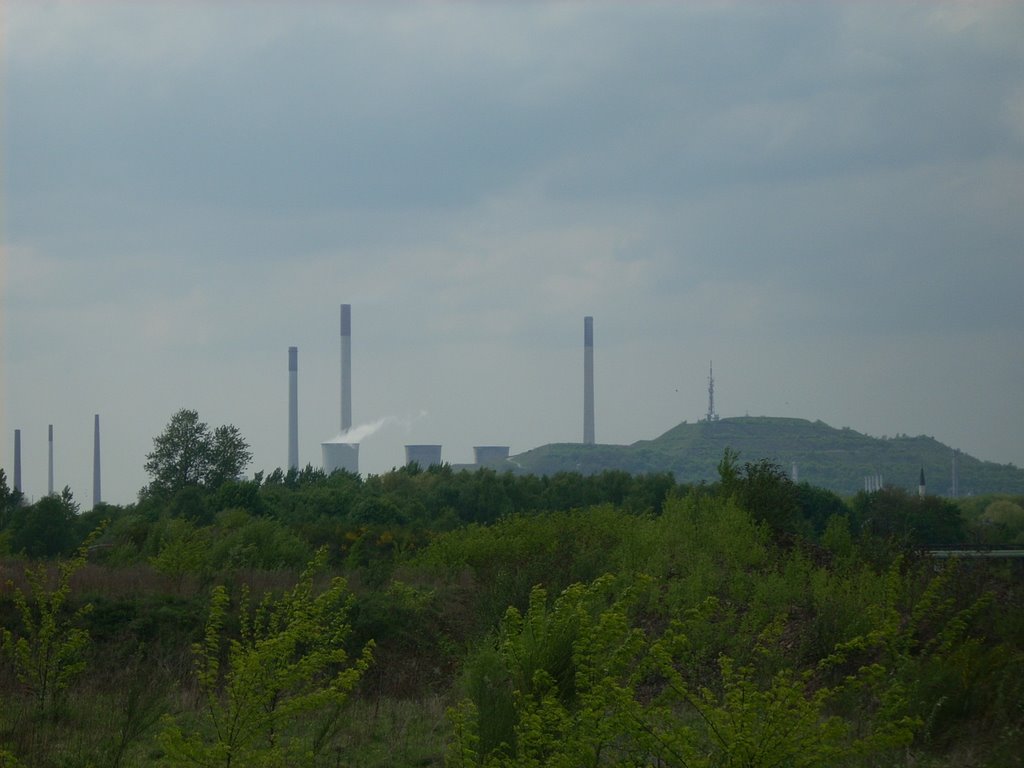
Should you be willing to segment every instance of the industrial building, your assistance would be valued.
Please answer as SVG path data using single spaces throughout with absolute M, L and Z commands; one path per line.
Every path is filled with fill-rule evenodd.
M 442 464 L 441 456 L 442 450 L 442 445 L 424 444 L 413 444 L 409 445 L 405 445 L 405 465 L 410 465 L 415 464 L 421 468 L 426 469 L 432 466 L 438 466 Z

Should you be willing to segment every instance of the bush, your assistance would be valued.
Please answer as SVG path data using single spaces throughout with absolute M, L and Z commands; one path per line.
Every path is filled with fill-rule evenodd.
M 335 735 L 344 702 L 370 663 L 371 646 L 365 647 L 359 657 L 351 661 L 344 649 L 351 629 L 347 618 L 349 601 L 344 580 L 335 577 L 325 591 L 315 592 L 314 575 L 323 567 L 324 555 L 321 551 L 309 564 L 294 588 L 276 601 L 267 596 L 254 608 L 244 594 L 240 609 L 240 637 L 230 638 L 225 631 L 229 598 L 225 587 L 214 588 L 203 642 L 195 646 L 198 682 L 205 702 L 200 726 L 183 728 L 174 718 L 166 718 L 161 741 L 171 765 L 312 765 L 316 755 L 325 750 Z

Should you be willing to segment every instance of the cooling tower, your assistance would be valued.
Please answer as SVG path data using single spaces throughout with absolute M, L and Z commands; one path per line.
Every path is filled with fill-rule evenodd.
M 441 445 L 405 445 L 405 451 L 406 465 L 415 464 L 424 469 L 437 465 L 441 465 Z
M 584 429 L 583 440 L 584 444 L 595 444 L 594 376 L 593 363 L 593 319 L 590 315 L 584 318 Z
M 101 502 L 101 485 L 100 452 L 100 419 L 98 413 L 94 417 L 94 451 L 93 474 L 93 508 L 97 507 Z
M 54 455 L 53 451 L 54 447 L 53 428 L 52 424 L 48 426 L 48 495 L 54 495 Z
M 14 429 L 14 466 L 13 491 L 22 491 L 21 453 L 21 429 Z
M 486 466 L 491 467 L 503 464 L 509 459 L 510 450 L 508 446 L 474 446 L 474 463 L 479 466 Z
M 342 434 L 350 429 L 352 424 L 351 387 L 351 304 L 341 304 L 340 326 L 341 342 L 340 341 L 341 361 L 341 428 Z
M 293 346 L 288 348 L 289 391 L 288 430 L 288 469 L 299 469 L 298 444 L 298 404 L 297 381 L 297 358 L 298 348 Z
M 335 471 L 344 470 L 358 475 L 359 443 L 322 442 L 323 466 L 324 472 L 328 475 Z

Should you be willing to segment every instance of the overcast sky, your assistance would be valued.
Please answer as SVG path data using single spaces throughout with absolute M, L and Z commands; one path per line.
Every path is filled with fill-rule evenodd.
M 415 3 L 50 2 L 7 0 L 2 12 L 2 467 L 13 476 L 13 429 L 22 429 L 24 489 L 31 498 L 45 495 L 47 424 L 55 425 L 55 482 L 90 507 L 93 413 L 102 416 L 104 501 L 130 503 L 145 483 L 144 456 L 175 410 L 192 407 L 212 426 L 232 422 L 250 442 L 258 471 L 287 463 L 287 347 L 299 347 L 300 462 L 321 464 L 320 443 L 339 432 L 339 303 L 352 304 L 353 418 L 356 424 L 387 420 L 361 444 L 361 470 L 378 474 L 402 463 L 405 443 L 442 443 L 445 461 L 469 462 L 474 444 L 508 444 L 514 454 L 542 444 L 582 440 L 582 317 L 594 315 L 597 442 L 625 444 L 655 436 L 706 411 L 708 362 L 714 360 L 718 413 L 803 417 L 876 435 L 927 434 L 985 460 L 1024 463 L 1024 3 Z

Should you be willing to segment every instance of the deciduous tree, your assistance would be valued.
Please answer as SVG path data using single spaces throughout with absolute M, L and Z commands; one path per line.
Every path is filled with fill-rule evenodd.
M 154 495 L 167 498 L 186 487 L 204 485 L 214 489 L 227 480 L 234 480 L 245 470 L 252 458 L 248 445 L 234 425 L 219 426 L 211 433 L 208 425 L 200 420 L 198 411 L 183 408 L 175 413 L 162 433 L 154 439 L 153 449 L 146 457 L 145 469 L 152 479 L 147 491 Z
M 222 425 L 215 429 L 210 442 L 208 467 L 204 481 L 210 488 L 217 488 L 226 482 L 236 480 L 252 459 L 252 453 L 237 427 L 233 425 Z

